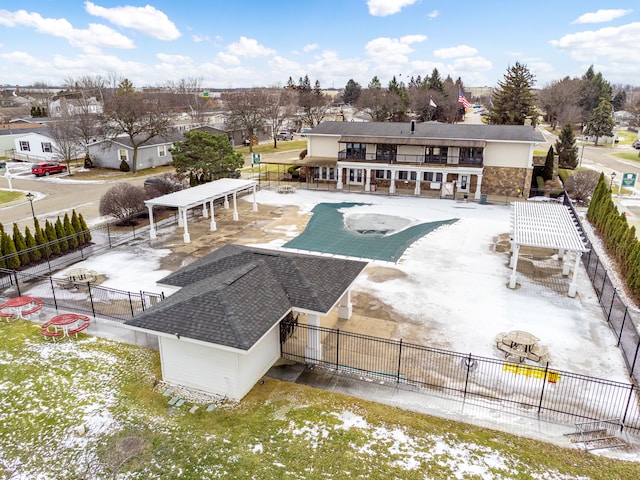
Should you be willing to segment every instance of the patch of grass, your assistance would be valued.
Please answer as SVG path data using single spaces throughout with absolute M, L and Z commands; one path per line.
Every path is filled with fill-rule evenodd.
M 640 152 L 638 151 L 635 151 L 631 152 L 626 152 L 616 153 L 612 155 L 614 156 L 625 160 L 636 161 L 640 161 Z
M 273 142 L 271 142 L 253 146 L 253 153 L 258 153 L 265 154 L 281 152 L 293 150 L 301 150 L 307 148 L 307 141 L 305 140 L 282 141 L 277 143 L 278 148 L 274 150 Z M 238 147 L 234 150 L 244 155 L 248 155 L 250 152 L 248 146 Z
M 4 190 L 0 190 L 0 204 L 3 204 L 12 202 L 22 198 L 26 201 L 26 198 L 24 192 Z
M 71 179 L 88 180 L 125 180 L 133 178 L 139 178 L 151 175 L 161 175 L 165 173 L 171 173 L 175 171 L 173 167 L 169 165 L 167 166 L 158 166 L 158 167 L 139 170 L 135 173 L 127 172 L 122 172 L 116 169 L 109 169 L 96 167 L 91 169 L 83 169 L 80 171 L 72 171 Z
M 193 414 L 188 412 L 192 402 L 175 409 L 168 406 L 166 397 L 152 387 L 160 374 L 159 355 L 156 351 L 82 335 L 77 339 L 54 343 L 43 340 L 31 322 L 0 323 L 0 387 L 4 401 L 0 402 L 0 478 L 117 478 L 192 479 L 199 478 L 270 479 L 295 478 L 299 479 L 354 478 L 386 479 L 463 478 L 521 479 L 545 478 L 600 479 L 640 478 L 640 464 L 599 457 L 576 449 L 567 449 L 487 429 L 428 416 L 266 377 L 239 403 L 227 402 L 208 413 L 203 406 Z

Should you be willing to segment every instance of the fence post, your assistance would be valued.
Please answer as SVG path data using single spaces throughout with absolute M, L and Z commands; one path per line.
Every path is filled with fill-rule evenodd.
M 134 315 L 134 311 L 132 302 L 131 293 L 132 292 L 127 292 L 128 294 L 130 306 L 131 314 L 132 318 Z
M 15 280 L 18 296 L 21 296 L 20 285 L 19 287 L 19 282 L 16 270 L 13 270 L 13 275 Z
M 636 350 L 634 356 L 633 362 L 630 369 L 630 376 L 635 379 L 634 375 L 633 374 L 634 371 L 637 358 L 639 349 L 640 349 L 640 339 L 636 347 Z
M 109 248 L 113 248 L 112 247 L 110 232 L 110 225 L 111 224 L 107 223 L 107 234 L 109 246 Z
M 548 370 L 549 368 L 549 364 L 550 363 L 546 362 L 544 374 L 543 378 L 543 382 L 541 392 L 538 409 L 538 414 L 540 414 L 542 406 L 544 392 L 547 381 Z
M 145 311 L 145 303 L 143 291 L 140 291 L 141 304 L 142 310 L 143 311 Z
M 613 307 L 613 306 L 617 292 L 616 288 L 614 288 L 611 302 L 608 313 L 607 317 L 607 321 L 608 323 L 610 322 L 611 314 Z
M 401 362 L 402 354 L 402 350 L 403 344 L 402 337 L 399 341 L 399 350 L 398 354 L 397 371 L 397 383 L 401 382 L 400 381 Z
M 89 282 L 87 282 L 87 284 L 90 300 L 93 315 L 94 319 L 96 317 L 94 304 L 92 294 L 91 283 Z
M 467 399 L 466 398 L 468 383 L 470 370 L 472 363 L 472 355 L 470 352 L 468 358 L 465 357 L 463 360 L 465 361 L 466 373 L 465 383 L 464 390 L 463 398 Z
M 628 307 L 625 308 L 625 312 L 623 318 L 623 319 L 618 337 L 617 347 L 619 347 L 621 342 L 621 338 L 623 333 L 624 327 L 626 320 L 628 311 Z
M 336 370 L 339 370 L 339 345 L 340 331 L 341 330 L 337 329 L 336 334 L 336 361 L 335 359 Z
M 604 288 L 608 273 L 607 275 L 607 272 L 605 268 L 605 273 L 603 277 L 603 282 L 601 288 L 601 292 L 599 300 L 601 300 L 602 296 L 604 292 Z
M 630 384 L 630 389 L 626 407 L 625 406 L 625 411 L 623 416 L 621 420 L 622 425 L 621 426 L 621 430 L 624 425 L 626 420 L 626 418 L 630 404 L 631 398 L 632 398 L 635 387 L 633 384 Z
M 50 283 L 51 285 L 52 295 L 56 312 L 58 311 L 56 295 L 55 294 L 55 288 L 53 282 L 53 277 L 49 277 Z

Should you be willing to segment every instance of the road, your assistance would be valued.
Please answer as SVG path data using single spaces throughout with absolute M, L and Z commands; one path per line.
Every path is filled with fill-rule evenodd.
M 98 211 L 100 198 L 115 183 L 106 181 L 76 181 L 63 174 L 37 178 L 30 174 L 30 165 L 11 162 L 9 166 L 11 178 L 10 182 L 5 175 L 0 175 L 0 188 L 7 189 L 11 186 L 13 190 L 24 192 L 24 197 L 0 208 L 0 219 L 6 231 L 10 232 L 15 221 L 23 232 L 26 225 L 33 227 L 31 207 L 25 193 L 30 192 L 36 196 L 33 202 L 33 209 L 41 224 L 46 220 L 53 221 L 67 213 L 71 214 L 73 209 L 82 214 L 86 222 L 90 225 L 99 220 L 100 216 Z M 118 180 L 125 181 L 138 185 L 143 185 L 144 177 Z

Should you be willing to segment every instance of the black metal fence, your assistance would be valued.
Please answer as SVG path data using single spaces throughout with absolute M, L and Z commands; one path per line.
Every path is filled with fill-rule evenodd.
M 638 321 L 625 303 L 612 282 L 606 267 L 602 262 L 590 242 L 568 196 L 565 194 L 563 203 L 571 209 L 576 222 L 585 237 L 587 245 L 590 250 L 583 256 L 582 260 L 597 296 L 604 315 L 617 340 L 617 345 L 620 349 L 632 379 L 638 385 L 640 378 L 640 335 L 637 327 Z
M 498 402 L 504 407 L 527 411 L 552 420 L 575 423 L 577 419 L 595 420 L 615 418 L 621 420 L 624 427 L 634 434 L 640 433 L 640 411 L 638 407 L 638 389 L 633 385 L 596 378 L 544 367 L 526 365 L 406 343 L 401 340 L 391 340 L 283 320 L 281 324 L 281 354 L 283 358 L 305 363 L 321 365 L 345 373 L 364 374 L 392 382 L 430 389 L 450 395 L 459 395 L 465 398 L 473 397 Z M 322 344 L 321 353 L 317 358 L 307 348 L 311 343 Z
M 160 302 L 164 297 L 163 293 L 139 292 L 128 292 L 92 284 L 74 283 L 66 279 L 61 279 L 6 269 L 0 269 L 0 288 L 6 296 L 21 296 L 28 288 L 30 296 L 41 298 L 46 306 L 59 310 L 69 310 L 107 318 L 118 321 L 124 321 L 143 311 L 150 306 Z

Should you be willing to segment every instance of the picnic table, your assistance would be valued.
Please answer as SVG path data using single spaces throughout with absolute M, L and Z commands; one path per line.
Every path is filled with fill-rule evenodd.
M 55 341 L 58 338 L 70 337 L 74 334 L 76 338 L 78 333 L 88 328 L 90 324 L 90 320 L 88 316 L 72 313 L 64 313 L 55 316 L 51 319 L 41 325 L 40 333 L 46 338 L 50 338 Z
M 12 318 L 25 319 L 29 319 L 31 314 L 42 309 L 44 301 L 40 299 L 28 296 L 18 296 L 8 300 L 0 306 L 0 317 L 4 318 L 8 321 Z
M 536 362 L 546 362 L 548 359 L 548 347 L 537 345 L 540 339 L 534 335 L 528 332 L 517 330 L 508 332 L 499 334 L 496 338 L 496 345 L 498 349 L 505 353 L 505 358 L 514 357 L 518 359 L 521 364 L 526 359 Z
M 293 186 L 289 185 L 280 185 L 278 188 L 278 193 L 288 194 L 293 193 L 295 193 L 295 189 Z
M 97 272 L 84 268 L 75 268 L 63 273 L 63 277 L 70 283 L 77 285 L 96 282 L 97 278 Z

